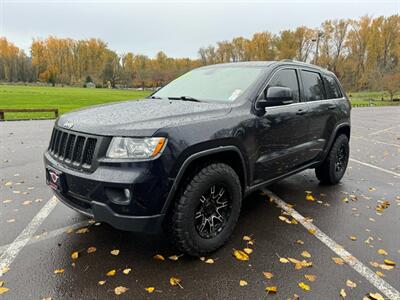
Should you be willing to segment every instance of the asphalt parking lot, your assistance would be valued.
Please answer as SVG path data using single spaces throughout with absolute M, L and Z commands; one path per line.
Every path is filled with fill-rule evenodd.
M 360 299 L 372 292 L 369 299 L 379 299 L 375 292 L 387 299 L 400 299 L 400 137 L 400 107 L 354 108 L 352 114 L 351 160 L 347 172 L 341 184 L 332 187 L 320 185 L 311 169 L 268 187 L 268 191 L 252 195 L 245 200 L 240 219 L 233 236 L 227 245 L 203 261 L 177 254 L 163 234 L 151 236 L 118 231 L 105 224 L 99 224 L 91 221 L 52 199 L 52 193 L 45 184 L 42 154 L 48 144 L 53 121 L 0 122 L 0 287 L 8 289 L 0 297 L 6 299 L 95 299 L 99 298 L 216 299 L 267 299 Z M 232 256 L 233 249 L 242 249 L 246 247 L 253 249 L 249 261 L 239 261 Z M 128 288 L 122 295 L 115 295 L 115 287 Z M 178 285 L 170 285 L 170 277 L 181 279 Z M 152 257 L 161 254 L 166 259 L 162 262 Z M 70 257 L 73 252 L 79 252 L 77 260 Z M 106 276 L 112 270 L 116 271 L 115 276 Z M 244 236 L 250 237 L 251 242 L 243 240 Z

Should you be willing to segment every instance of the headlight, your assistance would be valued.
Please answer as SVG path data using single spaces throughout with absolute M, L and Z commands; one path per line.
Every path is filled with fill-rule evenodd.
M 160 137 L 148 138 L 134 138 L 114 137 L 111 142 L 106 155 L 109 158 L 128 158 L 145 159 L 154 157 L 158 154 L 163 150 L 168 139 Z

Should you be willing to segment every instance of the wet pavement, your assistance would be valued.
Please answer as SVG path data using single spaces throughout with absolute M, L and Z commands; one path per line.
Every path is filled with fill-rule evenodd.
M 385 294 L 347 264 L 337 264 L 331 259 L 338 256 L 300 224 L 289 224 L 279 219 L 293 219 L 285 215 L 267 196 L 256 193 L 245 199 L 240 219 L 229 243 L 211 256 L 213 264 L 178 254 L 163 235 L 144 235 L 118 231 L 105 224 L 88 223 L 88 232 L 78 233 L 75 224 L 89 220 L 59 203 L 38 228 L 30 242 L 24 246 L 12 262 L 8 271 L 0 279 L 8 290 L 0 299 L 41 299 L 47 297 L 54 299 L 142 298 L 173 299 L 262 299 L 266 298 L 295 299 L 295 294 L 302 299 L 341 299 L 340 291 L 344 289 L 347 299 L 361 299 L 369 293 Z M 297 211 L 374 272 L 395 289 L 400 290 L 400 178 L 394 174 L 400 174 L 400 107 L 354 108 L 352 115 L 351 162 L 342 183 L 336 186 L 319 185 L 312 169 L 293 176 L 267 188 Z M 53 195 L 44 182 L 42 154 L 48 143 L 53 121 L 0 122 L 0 256 L 20 234 Z M 232 256 L 233 249 L 242 249 L 247 246 L 253 249 L 249 261 L 239 261 Z M 296 269 L 294 263 L 280 263 L 280 257 L 311 261 L 313 266 Z M 394 269 L 386 270 L 384 258 L 396 262 Z M 180 278 L 182 287 L 170 285 L 170 277 Z M 118 297 L 114 289 L 120 285 L 129 289 Z M 277 294 L 264 291 L 268 287 L 277 286 Z M 242 236 L 250 236 L 254 245 L 247 245 Z M 306 200 L 306 191 L 312 192 L 314 201 Z M 155 254 L 164 255 L 165 261 L 152 259 Z M 298 285 L 302 282 L 311 288 L 307 292 Z M 307 280 L 303 275 L 315 275 L 315 281 Z M 79 257 L 73 261 L 71 253 L 79 251 Z M 352 288 L 345 284 L 348 279 L 357 285 Z M 111 270 L 116 270 L 116 276 L 105 276 Z M 272 273 L 273 278 L 267 279 L 262 272 Z M 173 255 L 179 255 L 178 261 L 167 258 Z M 147 287 L 155 287 L 153 294 L 146 291 Z M 96 252 L 87 252 L 88 247 L 96 247 Z M 115 249 L 120 250 L 118 255 L 110 254 Z M 54 274 L 56 269 L 64 269 L 62 273 Z M 248 285 L 240 286 L 240 280 L 246 281 Z M 305 250 L 311 257 L 301 256 Z M 127 275 L 122 272 L 126 269 L 132 269 Z M 383 204 L 385 208 L 380 211 L 377 206 Z M 377 168 L 355 162 L 367 163 Z M 102 286 L 98 281 L 106 281 Z

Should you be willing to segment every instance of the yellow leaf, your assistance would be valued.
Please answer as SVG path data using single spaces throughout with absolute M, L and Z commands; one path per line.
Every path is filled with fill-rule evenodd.
M 263 272 L 264 277 L 267 279 L 271 279 L 273 276 L 273 274 L 269 272 Z
M 3 267 L 3 270 L 2 268 L 1 273 L 5 274 L 6 273 L 10 270 L 9 269 L 8 267 Z
M 309 274 L 305 274 L 304 276 L 308 281 L 313 282 L 316 280 L 316 276 L 314 275 Z
M 253 249 L 249 248 L 244 248 L 243 251 L 247 254 L 251 254 L 253 251 Z
M 167 257 L 171 260 L 176 261 L 178 260 L 180 256 L 174 255 Z
M 285 258 L 282 257 L 278 260 L 282 263 L 286 263 L 284 264 L 289 263 L 289 260 Z
M 306 196 L 306 200 L 309 201 L 315 201 L 315 199 L 312 194 L 307 194 Z
M 244 252 L 240 250 L 236 250 L 234 249 L 233 255 L 236 259 L 241 261 L 245 261 L 249 260 L 249 255 Z
M 104 280 L 100 280 L 102 281 L 98 281 L 99 286 L 100 285 L 103 285 L 107 282 Z
M 181 288 L 183 288 L 181 284 L 180 285 L 181 279 L 175 277 L 171 277 L 169 281 L 172 286 L 176 286 L 177 285 Z
M 209 258 L 205 260 L 205 263 L 209 264 L 213 264 L 215 261 L 211 258 Z
M 352 282 L 351 280 L 347 280 L 346 283 L 347 286 L 351 288 L 355 288 L 357 286 L 356 283 Z
M 131 272 L 131 268 L 127 268 L 122 271 L 123 273 L 123 274 L 127 275 Z
M 357 237 L 355 236 L 349 236 L 349 239 L 353 241 L 356 241 L 357 239 Z
M 0 295 L 4 294 L 9 291 L 9 289 L 5 287 L 0 287 Z
M 120 295 L 124 293 L 129 289 L 123 286 L 119 286 L 114 289 L 114 293 L 117 295 Z
M 115 249 L 110 252 L 110 253 L 115 256 L 118 256 L 120 252 L 120 250 L 116 249 Z
M 71 254 L 71 258 L 75 260 L 78 259 L 79 255 L 79 253 L 80 252 L 76 251 Z
M 240 280 L 239 282 L 240 286 L 247 286 L 248 285 L 247 281 L 243 280 Z
M 268 292 L 266 293 L 277 293 L 278 289 L 277 286 L 268 286 L 264 289 Z
M 42 300 L 52 300 L 52 298 L 50 297 L 44 297 L 46 298 L 42 298 Z
M 393 261 L 388 259 L 385 259 L 384 262 L 385 264 L 390 266 L 394 266 L 397 264 Z
M 56 269 L 55 271 L 54 269 L 54 274 L 59 274 L 64 273 L 65 270 L 63 269 Z
M 93 253 L 97 251 L 96 247 L 89 247 L 87 250 L 87 252 L 88 254 Z
M 384 273 L 383 273 L 379 271 L 377 271 L 376 274 L 380 277 L 385 277 Z
M 82 228 L 81 228 L 76 231 L 77 234 L 83 234 L 89 232 L 89 229 L 86 227 Z
M 332 257 L 332 259 L 335 263 L 339 265 L 343 265 L 344 264 L 344 260 L 338 257 Z
M 155 287 L 148 287 L 144 289 L 149 293 L 153 293 L 155 289 Z
M 385 256 L 389 254 L 383 249 L 378 249 L 377 252 L 378 254 L 385 255 Z
M 316 233 L 316 229 L 309 229 L 308 232 L 313 235 Z
M 8 182 L 7 183 L 6 181 L 5 186 L 11 186 L 12 184 L 12 182 L 10 181 Z
M 296 243 L 303 245 L 304 243 L 305 242 L 301 240 L 297 240 Z
M 303 251 L 301 254 L 301 256 L 308 258 L 312 257 L 311 256 L 311 254 L 307 251 Z
M 375 300 L 384 300 L 384 297 L 382 296 L 378 293 L 369 293 L 369 297 Z
M 0 281 L 0 286 L 1 288 L 4 284 L 4 281 Z
M 165 259 L 161 254 L 157 254 L 153 256 L 153 259 L 160 261 L 164 261 Z
M 251 241 L 251 237 L 249 236 L 243 236 L 243 240 L 246 241 Z
M 305 282 L 301 282 L 297 285 L 304 290 L 309 291 L 311 290 L 310 286 L 304 283 Z
M 344 299 L 347 295 L 344 289 L 341 289 L 340 292 L 340 296 Z
M 105 274 L 107 275 L 105 276 L 115 276 L 116 274 L 116 270 L 114 269 L 112 270 L 111 270 Z

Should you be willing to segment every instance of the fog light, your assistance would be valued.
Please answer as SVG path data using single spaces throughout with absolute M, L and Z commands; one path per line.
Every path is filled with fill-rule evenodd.
M 125 196 L 128 201 L 131 199 L 131 193 L 129 189 L 125 188 L 124 191 Z

